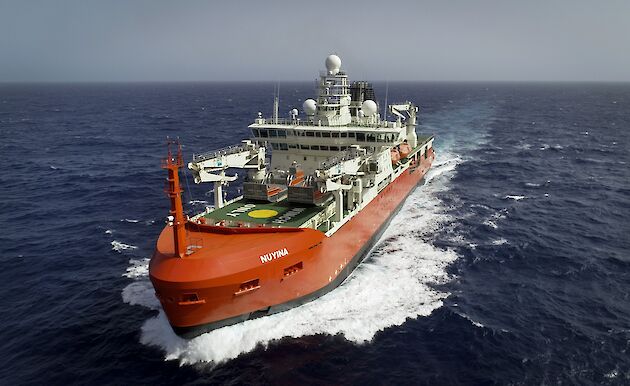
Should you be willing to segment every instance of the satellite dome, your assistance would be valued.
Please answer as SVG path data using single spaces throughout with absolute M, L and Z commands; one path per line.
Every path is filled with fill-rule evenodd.
M 372 100 L 366 100 L 362 103 L 361 110 L 365 116 L 370 116 L 375 115 L 378 109 L 377 104 Z
M 317 109 L 317 104 L 315 100 L 311 99 L 306 99 L 308 100 L 305 100 L 302 107 L 303 107 L 304 112 L 308 115 L 313 115 L 316 113 Z
M 325 64 L 329 74 L 335 75 L 339 72 L 341 65 L 341 60 L 338 55 L 332 54 L 326 58 Z
M 297 116 L 299 113 L 297 109 L 293 108 L 291 111 L 291 114 L 295 116 Z

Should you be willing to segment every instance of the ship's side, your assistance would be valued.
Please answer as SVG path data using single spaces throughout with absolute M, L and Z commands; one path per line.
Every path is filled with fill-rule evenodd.
M 209 330 L 286 310 L 314 299 L 337 287 L 365 257 L 409 195 L 428 171 L 434 158 L 432 136 L 417 136 L 415 132 L 416 107 L 410 103 L 390 106 L 390 112 L 398 116 L 395 122 L 382 121 L 365 96 L 351 99 L 345 74 L 329 69 L 321 78 L 318 106 L 311 112 L 305 102 L 306 119 L 301 122 L 294 111 L 290 120 L 283 123 L 276 115 L 270 119 L 258 118 L 251 127 L 254 141 L 244 141 L 243 145 L 195 157 L 189 166 L 195 175 L 196 182 L 214 182 L 215 206 L 188 219 L 181 220 L 181 203 L 176 200 L 181 189 L 171 186 L 172 214 L 160 236 L 150 266 L 150 276 L 161 304 L 175 332 L 185 337 L 192 337 Z M 229 166 L 250 169 L 243 197 L 225 202 L 221 188 L 231 177 L 224 173 Z M 268 145 L 274 149 L 270 165 L 266 165 L 265 149 Z M 372 90 L 360 90 L 369 96 Z M 171 173 L 168 180 L 178 178 Z

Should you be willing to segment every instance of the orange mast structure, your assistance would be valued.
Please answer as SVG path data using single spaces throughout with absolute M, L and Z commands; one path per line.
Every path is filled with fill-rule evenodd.
M 186 237 L 185 221 L 181 196 L 183 190 L 180 185 L 179 176 L 179 168 L 183 166 L 183 162 L 181 145 L 178 140 L 173 140 L 167 139 L 167 157 L 162 160 L 162 168 L 167 169 L 168 173 L 167 184 L 165 190 L 170 199 L 171 205 L 170 214 L 168 218 L 168 225 L 173 227 L 173 235 L 175 255 L 181 258 L 185 256 L 187 250 Z M 173 153 L 171 146 L 177 146 L 177 153 Z

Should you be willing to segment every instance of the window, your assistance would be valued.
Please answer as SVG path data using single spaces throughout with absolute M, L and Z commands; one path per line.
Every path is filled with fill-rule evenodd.
M 309 146 L 307 145 L 300 145 L 300 148 L 303 150 L 309 150 Z
M 287 134 L 286 136 L 286 130 L 282 129 L 278 129 L 280 130 L 277 130 L 278 134 L 278 137 L 286 138 Z
M 337 132 L 333 132 L 332 135 L 333 138 L 339 138 L 339 133 Z
M 328 146 L 320 146 L 320 150 L 327 151 L 329 150 Z
M 312 145 L 311 148 L 311 150 L 320 150 L 320 147 L 317 145 Z
M 356 133 L 356 137 L 357 141 L 365 141 L 365 134 L 363 133 Z
M 315 133 L 315 137 L 320 138 L 322 135 L 322 133 L 318 131 L 316 132 Z
M 341 134 L 340 132 L 340 137 L 342 138 L 346 138 L 348 137 L 348 133 L 346 132 L 342 132 Z
M 285 143 L 280 143 L 279 146 L 280 146 L 280 150 L 284 150 L 284 151 L 288 150 L 288 145 Z
M 297 145 L 293 144 L 289 144 L 288 147 L 290 149 L 297 149 Z
M 288 136 L 292 136 L 294 135 L 294 131 L 292 130 L 286 130 L 286 135 Z
M 339 151 L 339 147 L 337 146 L 330 146 L 330 151 Z
M 322 135 L 322 137 L 326 138 L 330 138 L 331 135 L 330 132 L 323 132 Z
M 306 131 L 306 136 L 309 137 L 314 137 L 314 132 L 312 131 Z
M 268 136 L 268 133 L 266 129 L 260 129 L 260 137 L 265 138 L 269 137 Z
M 366 137 L 368 142 L 376 142 L 376 135 L 372 134 L 367 134 Z
M 349 132 L 348 135 L 349 138 L 354 138 L 356 137 L 356 133 L 354 132 Z
M 259 137 L 259 130 L 257 129 L 252 129 L 252 135 L 255 137 Z

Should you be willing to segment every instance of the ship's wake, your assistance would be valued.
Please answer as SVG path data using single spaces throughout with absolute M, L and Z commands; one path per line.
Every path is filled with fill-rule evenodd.
M 428 315 L 442 304 L 442 300 L 449 294 L 435 288 L 435 284 L 446 283 L 450 278 L 445 268 L 457 257 L 454 251 L 435 248 L 430 241 L 437 229 L 451 220 L 438 196 L 441 191 L 445 191 L 461 158 L 446 154 L 440 154 L 425 179 L 425 183 L 412 194 L 370 255 L 340 287 L 312 302 L 285 312 L 214 330 L 191 340 L 184 340 L 174 334 L 154 295 L 148 276 L 148 260 L 132 260 L 125 276 L 135 280 L 123 290 L 123 301 L 133 305 L 140 305 L 160 311 L 158 315 L 146 321 L 142 327 L 141 343 L 163 348 L 167 360 L 179 360 L 182 365 L 200 362 L 222 362 L 284 337 L 298 337 L 317 334 L 343 335 L 348 340 L 359 344 L 370 341 L 376 333 L 386 328 L 403 324 L 407 319 Z

